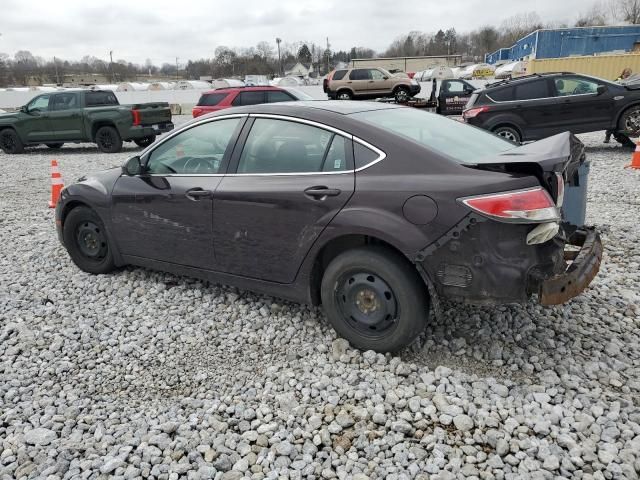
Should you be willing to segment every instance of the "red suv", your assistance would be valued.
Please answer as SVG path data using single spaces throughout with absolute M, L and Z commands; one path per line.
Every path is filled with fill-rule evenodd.
M 314 98 L 294 88 L 265 86 L 248 86 L 246 87 L 233 87 L 221 88 L 205 92 L 201 96 L 197 105 L 193 108 L 192 113 L 193 117 L 195 118 L 208 113 L 217 111 L 235 106 L 242 106 L 266 103 L 271 103 L 302 100 L 314 100 Z

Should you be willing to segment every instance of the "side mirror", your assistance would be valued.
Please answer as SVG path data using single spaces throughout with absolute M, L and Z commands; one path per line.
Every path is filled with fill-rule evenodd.
M 385 80 L 388 80 L 389 77 L 387 76 L 383 76 L 384 81 Z
M 24 105 L 19 108 L 20 113 L 21 112 L 24 113 L 28 113 L 27 107 L 28 106 Z
M 122 167 L 123 174 L 130 176 L 140 175 L 143 170 L 140 157 L 139 156 L 135 156 L 128 159 Z
M 599 85 L 597 88 L 597 95 L 601 95 L 605 93 L 608 90 L 606 85 Z

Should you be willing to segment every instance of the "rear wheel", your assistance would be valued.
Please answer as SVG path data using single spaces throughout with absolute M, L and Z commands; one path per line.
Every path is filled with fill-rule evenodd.
M 337 92 L 336 97 L 337 100 L 351 100 L 353 97 L 350 91 L 346 90 L 342 90 L 342 91 Z
M 405 103 L 409 100 L 410 96 L 410 93 L 408 88 L 404 87 L 398 87 L 394 93 L 394 97 L 397 103 Z
M 622 131 L 627 135 L 632 137 L 636 137 L 640 135 L 640 106 L 635 106 L 630 108 L 623 113 L 621 117 L 618 125 L 618 129 Z
M 416 271 L 402 258 L 394 252 L 382 248 L 368 247 L 350 250 L 338 255 L 328 266 L 322 278 L 321 289 L 322 304 L 329 320 L 336 332 L 357 348 L 382 352 L 393 352 L 408 346 L 425 329 L 428 310 L 428 295 Z
M 48 148 L 53 149 L 57 149 L 61 148 L 64 144 L 65 143 L 59 142 L 57 143 L 47 143 L 45 144 Z
M 114 127 L 108 126 L 104 126 L 97 129 L 95 140 L 99 150 L 105 153 L 118 153 L 122 148 L 122 140 L 118 132 Z
M 514 143 L 521 143 L 521 138 L 520 134 L 515 128 L 508 126 L 500 126 L 492 130 L 495 134 L 504 138 Z
M 138 139 L 134 139 L 134 143 L 140 147 L 145 148 L 150 145 L 155 141 L 156 137 L 155 135 L 152 135 Z
M 75 207 L 67 216 L 64 222 L 63 231 L 64 244 L 74 263 L 83 271 L 94 274 L 101 274 L 111 272 L 115 267 L 111 250 L 104 225 L 96 213 L 88 207 Z
M 14 130 L 10 129 L 5 129 L 0 132 L 0 147 L 4 153 L 11 154 L 18 154 L 24 152 L 24 146 L 18 135 Z

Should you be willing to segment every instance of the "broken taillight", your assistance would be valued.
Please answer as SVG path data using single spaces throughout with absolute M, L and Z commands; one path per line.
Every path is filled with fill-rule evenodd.
M 523 223 L 541 223 L 558 221 L 560 217 L 559 211 L 546 189 L 539 187 L 527 189 L 469 197 L 458 199 L 464 204 L 473 210 L 481 214 L 500 221 Z
M 489 106 L 483 106 L 481 107 L 471 108 L 467 110 L 463 111 L 463 118 L 466 119 L 474 118 L 475 117 L 481 113 L 485 112 L 489 110 Z

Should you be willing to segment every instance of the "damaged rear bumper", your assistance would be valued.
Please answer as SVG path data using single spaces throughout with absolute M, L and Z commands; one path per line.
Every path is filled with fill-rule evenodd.
M 561 304 L 578 295 L 588 286 L 598 273 L 602 257 L 603 248 L 600 236 L 594 228 L 583 228 L 573 233 L 569 238 L 567 244 L 580 247 L 580 251 L 565 251 L 565 260 L 567 267 L 565 271 L 541 282 L 539 290 L 539 302 L 545 306 Z

